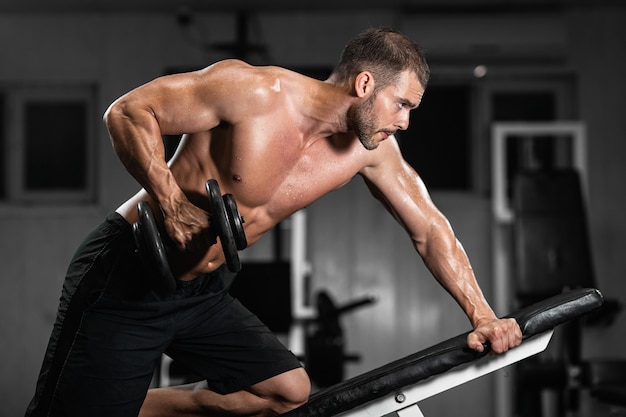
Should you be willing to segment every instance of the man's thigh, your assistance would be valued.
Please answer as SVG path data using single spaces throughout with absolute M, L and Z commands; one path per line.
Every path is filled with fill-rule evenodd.
M 190 334 L 181 333 L 166 352 L 169 356 L 207 381 L 208 388 L 223 395 L 242 390 L 280 374 L 301 367 L 300 362 L 256 316 L 249 311 L 237 300 L 226 294 L 217 306 L 209 308 L 203 306 L 186 319 L 192 322 L 188 327 Z
M 141 316 L 133 318 L 132 314 L 107 307 L 105 298 L 97 307 L 86 311 L 74 339 L 71 351 L 63 367 L 57 391 L 56 406 L 65 411 L 59 415 L 94 416 L 137 416 L 151 382 L 156 362 L 165 348 L 165 332 L 163 323 L 158 320 L 151 320 Z

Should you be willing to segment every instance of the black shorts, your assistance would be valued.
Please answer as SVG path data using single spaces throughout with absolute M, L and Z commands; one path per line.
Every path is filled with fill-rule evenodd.
M 136 254 L 130 225 L 119 214 L 112 214 L 85 239 L 70 264 L 64 284 L 57 317 L 48 346 L 34 397 L 29 406 L 26 416 L 137 416 L 161 355 L 165 353 L 207 381 L 209 389 L 225 394 L 244 389 L 273 376 L 301 366 L 297 358 L 287 350 L 260 320 L 229 295 L 228 289 L 235 276 L 223 268 L 188 282 L 178 282 L 176 292 L 163 297 L 150 289 L 150 277 L 142 268 Z

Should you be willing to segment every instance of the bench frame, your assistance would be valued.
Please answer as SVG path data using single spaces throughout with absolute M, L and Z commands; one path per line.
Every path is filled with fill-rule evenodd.
M 381 398 L 373 402 L 367 403 L 353 409 L 337 415 L 343 417 L 357 417 L 374 416 L 379 417 L 395 412 L 401 417 L 425 417 L 417 404 L 421 401 L 478 378 L 530 357 L 544 351 L 547 347 L 555 330 L 549 330 L 523 342 L 523 344 L 500 355 L 494 356 L 488 355 L 477 360 L 457 367 L 445 373 L 427 379 L 406 387 L 394 393 Z

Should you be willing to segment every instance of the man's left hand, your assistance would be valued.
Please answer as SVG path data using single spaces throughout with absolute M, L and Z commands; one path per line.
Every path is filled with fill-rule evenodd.
M 496 319 L 489 321 L 479 323 L 475 328 L 468 336 L 467 341 L 470 348 L 479 352 L 483 352 L 487 343 L 490 347 L 491 351 L 497 354 L 505 352 L 519 345 L 522 340 L 522 335 L 521 330 L 515 319 L 510 318 L 506 319 Z

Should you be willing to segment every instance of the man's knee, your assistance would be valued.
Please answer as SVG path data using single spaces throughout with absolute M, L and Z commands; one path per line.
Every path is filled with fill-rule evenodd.
M 188 392 L 191 398 L 185 399 L 184 391 L 177 390 L 176 397 L 179 403 L 188 406 L 192 413 L 207 415 L 215 414 L 220 415 L 245 415 L 258 417 L 275 416 L 296 408 L 308 401 L 311 388 L 307 373 L 301 367 L 276 376 L 254 385 L 248 389 L 225 395 L 221 395 L 202 387 Z
M 253 392 L 257 392 L 261 396 L 272 402 L 271 409 L 277 413 L 281 414 L 297 407 L 307 402 L 309 398 L 311 387 L 310 381 L 307 372 L 302 368 L 298 368 L 275 377 L 265 382 L 264 386 L 260 387 L 253 387 Z
M 309 398 L 311 390 L 311 384 L 308 375 L 304 369 L 300 367 L 292 378 L 296 379 L 289 384 L 286 394 L 287 394 L 286 399 L 288 403 L 292 405 L 292 409 L 307 402 Z

